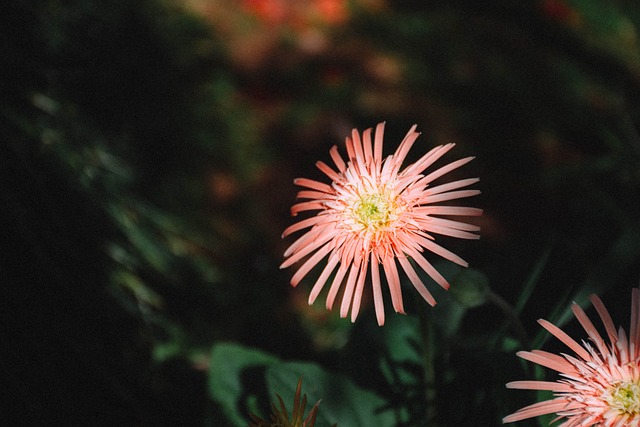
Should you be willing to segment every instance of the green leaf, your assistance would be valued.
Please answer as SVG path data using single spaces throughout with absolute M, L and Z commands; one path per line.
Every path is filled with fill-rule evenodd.
M 337 423 L 338 427 L 366 427 L 373 426 L 382 427 L 395 425 L 395 419 L 392 412 L 381 409 L 386 406 L 386 401 L 375 393 L 361 388 L 342 376 L 328 372 L 316 364 L 295 362 L 284 362 L 271 365 L 266 372 L 266 380 L 270 395 L 280 394 L 285 402 L 292 402 L 294 397 L 298 378 L 303 376 L 303 394 L 307 394 L 307 400 L 311 405 L 320 400 L 316 426 L 321 427 L 330 426 Z
M 421 339 L 419 323 L 417 316 L 404 316 L 396 315 L 389 318 L 384 327 L 380 329 L 379 333 L 383 338 L 386 352 L 390 358 L 397 362 L 409 362 L 417 364 L 422 364 L 422 358 L 421 349 L 417 346 L 421 345 Z
M 474 308 L 485 304 L 488 300 L 488 296 L 490 293 L 489 284 L 489 280 L 486 275 L 478 270 L 469 268 L 462 270 L 454 277 L 450 293 L 453 298 L 465 308 Z
M 278 358 L 267 353 L 232 343 L 222 343 L 214 346 L 211 354 L 209 376 L 209 394 L 216 402 L 220 404 L 225 415 L 235 426 L 246 427 L 249 412 L 245 405 L 246 401 L 256 400 L 254 396 L 247 396 L 247 390 L 242 381 L 243 373 L 252 368 L 261 368 L 279 362 Z M 275 393 L 270 393 L 269 399 L 275 399 Z M 297 382 L 297 376 L 293 379 Z

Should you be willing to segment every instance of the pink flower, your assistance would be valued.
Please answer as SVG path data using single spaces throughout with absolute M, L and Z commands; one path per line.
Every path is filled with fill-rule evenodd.
M 557 327 L 540 318 L 539 323 L 548 331 L 573 351 L 575 355 L 564 354 L 558 355 L 539 350 L 517 352 L 519 357 L 556 371 L 560 373 L 561 378 L 555 382 L 541 381 L 515 381 L 507 384 L 507 388 L 538 390 L 547 390 L 555 393 L 555 398 L 528 406 L 504 418 L 502 422 L 513 422 L 546 414 L 557 413 L 559 419 L 566 419 L 558 427 L 570 427 L 574 426 L 633 427 L 640 426 L 640 293 L 638 289 L 633 289 L 632 294 L 630 333 L 628 339 L 622 327 L 617 331 L 609 314 L 600 299 L 593 294 L 590 299 L 602 321 L 609 343 L 604 340 L 581 308 L 574 303 L 572 311 L 588 335 L 589 342 L 578 343 Z
M 468 266 L 464 260 L 436 243 L 432 233 L 467 239 L 478 239 L 478 226 L 435 216 L 479 216 L 483 212 L 478 208 L 434 205 L 440 202 L 478 195 L 478 190 L 458 190 L 478 182 L 478 178 L 459 180 L 429 188 L 432 181 L 471 161 L 473 157 L 457 160 L 426 175 L 422 172 L 450 150 L 454 143 L 436 147 L 412 164 L 400 171 L 403 160 L 419 135 L 414 124 L 393 155 L 382 158 L 384 123 L 379 123 L 372 143 L 372 129 L 367 129 L 361 137 L 355 128 L 346 140 L 348 163 L 343 162 L 336 145 L 329 151 L 337 171 L 320 161 L 316 166 L 333 181 L 331 185 L 304 178 L 295 179 L 294 184 L 307 188 L 298 193 L 298 198 L 308 200 L 294 205 L 291 210 L 294 216 L 303 211 L 319 211 L 316 215 L 300 221 L 284 230 L 283 238 L 299 230 L 310 228 L 287 249 L 284 255 L 286 259 L 281 268 L 290 266 L 310 255 L 290 280 L 294 288 L 308 272 L 323 259 L 329 257 L 326 264 L 310 293 L 309 304 L 313 303 L 334 271 L 338 267 L 328 293 L 326 305 L 330 310 L 346 276 L 340 312 L 341 317 L 346 317 L 351 308 L 351 321 L 357 319 L 367 275 L 373 289 L 373 297 L 378 323 L 384 325 L 384 312 L 380 268 L 384 271 L 390 292 L 392 304 L 396 312 L 404 313 L 397 261 L 416 289 L 430 305 L 436 302 L 419 277 L 411 260 L 446 290 L 449 285 L 423 255 L 425 249 L 462 266 Z

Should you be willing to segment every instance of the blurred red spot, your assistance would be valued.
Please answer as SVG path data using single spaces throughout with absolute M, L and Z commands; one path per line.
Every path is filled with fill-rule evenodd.
M 258 18 L 267 23 L 276 24 L 281 23 L 286 20 L 287 11 L 287 7 L 284 1 L 280 0 L 243 0 L 243 8 L 249 13 L 255 14 Z
M 317 7 L 324 21 L 328 23 L 335 24 L 341 23 L 346 21 L 348 16 L 345 0 L 317 0 Z
M 549 18 L 554 21 L 573 26 L 579 22 L 579 12 L 562 0 L 542 0 L 541 7 L 542 13 Z

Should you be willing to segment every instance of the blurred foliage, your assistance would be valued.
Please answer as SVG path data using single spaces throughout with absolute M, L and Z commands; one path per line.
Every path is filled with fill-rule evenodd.
M 291 403 L 301 374 L 311 402 L 320 401 L 317 424 L 421 426 L 431 415 L 439 425 L 499 425 L 501 417 L 535 400 L 534 393 L 507 391 L 505 382 L 546 375 L 516 360 L 516 350 L 536 348 L 565 351 L 534 323 L 541 316 L 572 332 L 580 331 L 570 315 L 570 300 L 586 306 L 588 294 L 598 293 L 621 325 L 628 316 L 628 291 L 640 278 L 640 110 L 639 6 L 632 1 L 574 0 L 475 1 L 359 0 L 157 0 L 100 2 L 96 0 L 19 0 L 0 5 L 0 179 L 1 257 L 0 338 L 1 424 L 38 425 L 44 423 L 127 425 L 247 425 L 250 410 L 265 417 L 275 393 Z M 480 243 L 442 239 L 445 246 L 469 260 L 472 271 L 434 262 L 454 286 L 449 294 L 431 285 L 439 305 L 432 308 L 417 300 L 407 304 L 407 316 L 392 315 L 383 329 L 376 327 L 368 298 L 356 324 L 305 301 L 314 274 L 296 289 L 288 289 L 289 273 L 278 270 L 285 244 L 279 234 L 289 224 L 295 177 L 320 178 L 313 166 L 354 127 L 362 129 L 387 120 L 386 150 L 392 150 L 413 122 L 423 133 L 414 156 L 437 144 L 456 142 L 455 156 L 476 155 L 465 176 L 480 176 L 483 195 L 472 203 L 485 209 Z M 431 380 L 424 367 L 428 352 L 435 369 Z M 532 420 L 521 426 L 548 422 Z

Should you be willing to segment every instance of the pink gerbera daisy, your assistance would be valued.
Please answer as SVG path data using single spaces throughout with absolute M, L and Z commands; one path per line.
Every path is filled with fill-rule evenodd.
M 609 342 L 605 342 L 585 313 L 577 304 L 573 304 L 572 311 L 588 335 L 590 343 L 583 341 L 581 345 L 560 329 L 547 321 L 540 319 L 539 323 L 575 353 L 558 355 L 539 350 L 517 352 L 519 357 L 559 372 L 561 377 L 557 382 L 540 381 L 515 381 L 507 384 L 507 388 L 538 390 L 547 390 L 555 393 L 555 398 L 525 407 L 504 418 L 502 422 L 513 422 L 546 414 L 555 413 L 565 421 L 558 427 L 588 426 L 617 427 L 640 427 L 640 291 L 633 288 L 629 337 L 622 328 L 617 331 L 611 318 L 601 300 L 593 294 L 590 299 L 602 320 Z
M 434 205 L 439 202 L 478 195 L 478 190 L 458 190 L 478 182 L 477 178 L 459 180 L 429 188 L 429 184 L 436 179 L 471 161 L 471 156 L 451 163 L 425 175 L 423 171 L 454 147 L 454 143 L 436 147 L 412 164 L 400 171 L 404 159 L 419 135 L 414 124 L 393 155 L 382 159 L 384 123 L 379 123 L 372 143 L 372 129 L 367 129 L 361 137 L 355 128 L 346 140 L 348 163 L 343 162 L 336 145 L 329 151 L 337 171 L 320 161 L 316 166 L 333 181 L 331 185 L 304 178 L 295 179 L 294 184 L 307 188 L 298 193 L 298 198 L 310 200 L 295 204 L 291 210 L 294 216 L 303 211 L 319 211 L 316 215 L 300 221 L 284 230 L 283 236 L 311 227 L 285 251 L 286 259 L 281 268 L 288 267 L 311 254 L 290 280 L 295 287 L 306 274 L 324 258 L 328 257 L 327 263 L 313 287 L 309 297 L 309 305 L 314 302 L 332 273 L 337 269 L 327 296 L 326 305 L 330 310 L 346 276 L 340 314 L 344 318 L 351 308 L 351 321 L 357 318 L 365 284 L 369 275 L 378 324 L 384 324 L 384 312 L 380 273 L 380 264 L 387 279 L 393 306 L 396 312 L 404 313 L 397 261 L 417 290 L 430 305 L 436 302 L 417 274 L 411 259 L 445 289 L 450 286 L 423 255 L 424 248 L 462 266 L 468 266 L 463 259 L 434 242 L 433 233 L 467 239 L 478 239 L 478 226 L 435 216 L 474 216 L 483 213 L 479 208 Z

